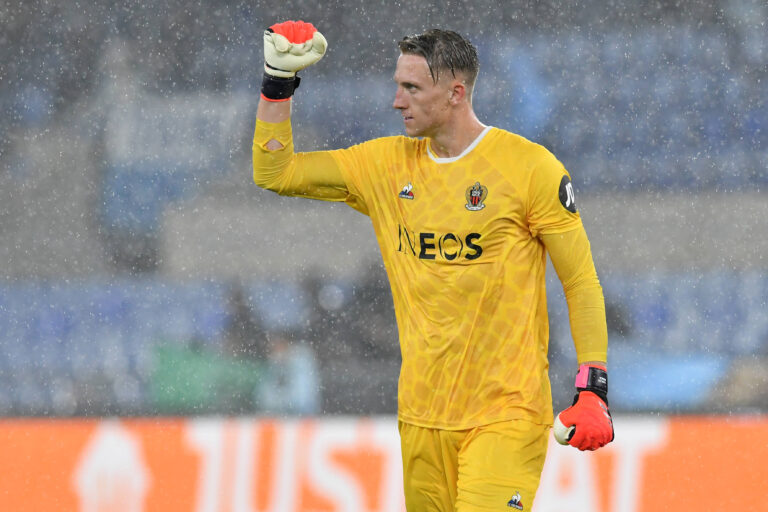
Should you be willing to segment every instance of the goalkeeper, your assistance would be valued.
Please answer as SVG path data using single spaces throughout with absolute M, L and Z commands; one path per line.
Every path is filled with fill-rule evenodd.
M 284 195 L 344 202 L 371 218 L 392 289 L 402 357 L 398 391 L 398 422 L 401 439 L 406 504 L 409 511 L 530 510 L 538 487 L 553 419 L 547 355 L 549 334 L 545 290 L 545 265 L 548 252 L 564 288 L 578 363 L 575 403 L 556 418 L 556 438 L 581 450 L 596 450 L 614 439 L 607 397 L 607 335 L 603 297 L 567 170 L 548 150 L 513 133 L 480 123 L 472 108 L 472 95 L 479 68 L 475 46 L 455 32 L 437 29 L 401 39 L 394 75 L 394 108 L 402 115 L 406 136 L 383 137 L 344 149 L 295 154 L 290 117 L 292 97 L 300 82 L 296 72 L 318 61 L 326 51 L 326 39 L 309 23 L 289 21 L 271 26 L 264 34 L 265 69 L 253 143 L 254 181 L 260 186 Z M 301 87 L 311 94 L 311 83 Z

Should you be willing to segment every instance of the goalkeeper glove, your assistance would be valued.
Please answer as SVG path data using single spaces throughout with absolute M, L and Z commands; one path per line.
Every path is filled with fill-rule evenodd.
M 261 92 L 262 98 L 268 101 L 283 101 L 288 100 L 299 85 L 300 79 L 295 73 L 322 59 L 327 47 L 327 42 L 323 36 L 312 24 L 301 21 L 286 21 L 270 26 L 264 33 L 264 46 L 265 70 Z
M 607 392 L 608 388 L 606 367 L 594 365 L 582 364 L 579 369 L 576 379 L 577 393 L 574 398 L 573 405 L 560 413 L 555 421 L 554 431 L 556 440 L 561 444 L 569 444 L 581 450 L 595 450 L 611 442 L 614 438 L 614 429 L 611 415 L 608 408 Z

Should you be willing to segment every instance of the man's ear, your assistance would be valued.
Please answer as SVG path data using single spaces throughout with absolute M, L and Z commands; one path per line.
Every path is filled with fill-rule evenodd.
M 466 97 L 467 91 L 465 84 L 458 80 L 454 80 L 451 85 L 450 92 L 449 101 L 452 105 L 456 105 L 463 101 Z

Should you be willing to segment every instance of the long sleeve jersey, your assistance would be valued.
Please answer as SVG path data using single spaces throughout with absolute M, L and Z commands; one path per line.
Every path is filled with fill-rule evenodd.
M 398 419 L 419 426 L 458 430 L 495 422 L 521 418 L 543 424 L 553 422 L 547 355 L 549 338 L 545 278 L 547 250 L 563 284 L 569 308 L 571 328 L 579 361 L 606 361 L 607 347 L 604 301 L 567 170 L 547 149 L 522 137 L 494 127 L 487 127 L 459 157 L 439 158 L 430 150 L 429 140 L 399 136 L 379 138 L 341 150 L 294 153 L 290 121 L 271 123 L 257 121 L 253 145 L 254 182 L 279 194 L 343 202 L 370 217 L 378 241 L 392 291 L 402 357 L 398 389 Z M 282 143 L 282 149 L 270 151 L 265 146 L 272 138 Z

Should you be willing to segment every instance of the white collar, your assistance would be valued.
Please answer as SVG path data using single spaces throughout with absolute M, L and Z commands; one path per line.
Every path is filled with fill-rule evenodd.
M 429 156 L 434 162 L 439 163 L 449 163 L 454 162 L 460 159 L 466 155 L 474 149 L 488 132 L 489 132 L 492 127 L 490 126 L 484 126 L 484 129 L 482 131 L 470 145 L 462 151 L 462 153 L 454 157 L 438 157 L 433 154 L 430 147 L 429 142 L 427 145 L 427 151 Z

